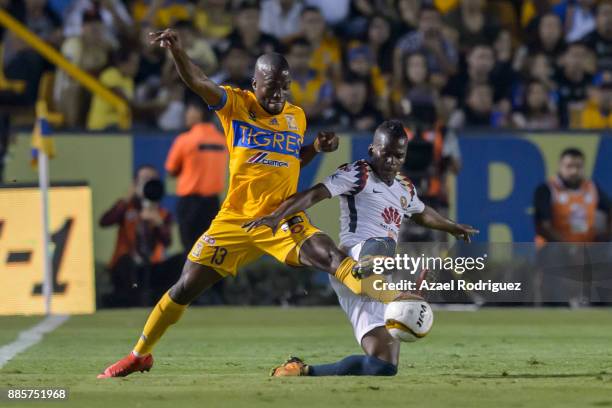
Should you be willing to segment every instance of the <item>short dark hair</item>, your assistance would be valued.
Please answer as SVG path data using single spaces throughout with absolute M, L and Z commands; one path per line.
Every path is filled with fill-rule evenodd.
M 388 135 L 393 139 L 399 139 L 407 137 L 404 127 L 401 121 L 395 119 L 391 119 L 385 121 L 378 126 L 376 130 L 381 131 Z
M 119 65 L 128 61 L 132 55 L 137 54 L 137 51 L 133 48 L 125 46 L 111 53 L 111 61 L 114 66 Z
M 439 15 L 441 14 L 439 10 L 433 5 L 429 4 L 423 4 L 420 9 L 419 12 L 419 16 L 420 16 L 425 12 L 434 12 Z
M 304 37 L 300 36 L 294 38 L 285 45 L 286 53 L 290 53 L 293 48 L 294 47 L 298 47 L 300 46 L 305 47 L 312 48 L 310 41 Z
M 239 12 L 250 9 L 255 9 L 260 10 L 260 4 L 259 0 L 242 0 L 237 3 L 234 4 L 234 12 Z
M 302 18 L 306 13 L 310 12 L 313 12 L 321 15 L 322 14 L 320 9 L 318 7 L 314 6 L 308 6 L 304 7 L 300 15 Z
M 583 152 L 579 149 L 574 147 L 570 147 L 563 150 L 560 156 L 560 160 L 567 156 L 569 156 L 575 158 L 579 158 L 584 159 L 585 157 Z

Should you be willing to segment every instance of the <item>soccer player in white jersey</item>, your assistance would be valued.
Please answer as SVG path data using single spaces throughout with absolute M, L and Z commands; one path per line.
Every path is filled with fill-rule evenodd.
M 394 120 L 384 121 L 376 130 L 369 151 L 369 158 L 340 166 L 333 174 L 320 183 L 305 191 L 294 195 L 286 200 L 272 213 L 245 224 L 245 228 L 251 229 L 261 226 L 269 226 L 274 233 L 286 215 L 306 210 L 322 200 L 340 196 L 341 217 L 340 248 L 355 259 L 359 258 L 362 248 L 374 238 L 386 238 L 396 242 L 403 217 L 409 217 L 418 224 L 434 229 L 445 231 L 467 241 L 478 231 L 469 225 L 459 224 L 442 216 L 421 202 L 411 181 L 398 173 L 406 157 L 407 137 L 401 122 Z M 391 337 L 384 326 L 384 304 L 353 293 L 332 277 L 331 284 L 337 295 L 341 306 L 352 324 L 355 336 L 366 355 L 352 355 L 332 364 L 308 365 L 298 358 L 294 357 L 272 371 L 272 376 L 288 376 L 307 375 L 314 376 L 337 375 L 396 375 L 399 357 L 399 342 Z

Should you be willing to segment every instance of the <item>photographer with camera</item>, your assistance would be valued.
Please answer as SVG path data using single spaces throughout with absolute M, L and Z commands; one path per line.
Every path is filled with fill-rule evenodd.
M 160 206 L 160 202 L 164 194 L 164 187 L 157 170 L 148 164 L 137 169 L 133 184 L 127 197 L 120 199 L 107 211 L 102 216 L 99 223 L 101 227 L 119 226 L 114 253 L 109 266 L 113 288 L 113 292 L 107 299 L 110 306 L 132 306 L 146 304 L 157 279 L 154 275 L 158 268 L 166 258 L 166 249 L 171 245 L 171 235 L 172 217 L 168 210 Z

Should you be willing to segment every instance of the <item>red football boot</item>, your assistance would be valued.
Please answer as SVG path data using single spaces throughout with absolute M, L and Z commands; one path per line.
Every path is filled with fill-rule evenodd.
M 153 357 L 151 354 L 141 357 L 136 357 L 132 352 L 130 354 L 117 362 L 106 368 L 103 373 L 98 375 L 97 378 L 123 377 L 137 371 L 143 372 L 144 371 L 149 371 L 153 365 Z

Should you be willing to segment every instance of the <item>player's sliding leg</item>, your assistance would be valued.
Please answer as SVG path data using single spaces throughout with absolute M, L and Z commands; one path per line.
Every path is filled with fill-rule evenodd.
M 275 376 L 344 376 L 348 375 L 359 376 L 394 376 L 397 372 L 400 346 L 399 341 L 392 338 L 384 327 L 377 327 L 362 337 L 361 345 L 366 355 L 354 355 L 346 357 L 334 363 L 317 365 L 308 365 L 298 358 L 293 357 L 284 364 L 274 369 L 270 375 Z
M 224 277 L 212 268 L 186 260 L 181 276 L 177 282 L 162 297 L 150 314 L 145 325 L 142 333 L 133 351 L 127 356 L 107 368 L 98 378 L 104 378 L 125 376 L 137 371 L 149 371 L 153 364 L 153 359 L 151 353 L 154 346 L 166 331 L 168 327 L 177 322 L 181 317 L 188 305 L 204 291 Z

